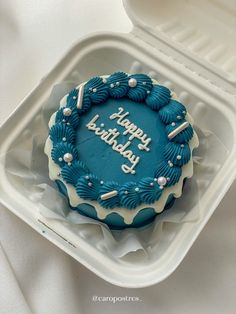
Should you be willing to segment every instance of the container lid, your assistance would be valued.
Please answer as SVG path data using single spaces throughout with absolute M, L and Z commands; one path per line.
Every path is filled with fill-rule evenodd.
M 124 0 L 123 2 L 127 13 L 131 19 L 134 25 L 134 32 L 145 41 L 153 45 L 171 55 L 178 61 L 212 82 L 219 87 L 222 87 L 232 94 L 236 94 L 236 4 L 235 0 L 180 0 L 176 1 L 168 0 L 148 0 L 144 1 L 140 0 Z

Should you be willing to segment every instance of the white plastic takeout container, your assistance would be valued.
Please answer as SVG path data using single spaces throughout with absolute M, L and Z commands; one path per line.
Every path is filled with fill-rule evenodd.
M 101 246 L 97 245 L 94 237 L 88 239 L 84 230 L 76 236 L 61 223 L 42 220 L 38 215 L 37 204 L 21 194 L 21 186 L 9 179 L 5 168 L 6 160 L 2 157 L 0 163 L 0 200 L 5 206 L 50 241 L 66 252 L 102 278 L 116 285 L 135 288 L 149 286 L 160 282 L 172 273 L 182 260 L 236 177 L 236 40 L 236 5 L 234 1 L 212 0 L 167 1 L 155 0 L 127 0 L 123 3 L 134 25 L 132 32 L 127 34 L 102 33 L 86 37 L 75 44 L 55 67 L 21 103 L 1 128 L 0 137 L 0 156 L 4 156 L 14 145 L 22 132 L 34 132 L 32 127 L 42 106 L 49 96 L 52 88 L 55 84 L 72 78 L 77 72 L 81 82 L 86 80 L 92 76 L 122 70 L 126 72 L 143 72 L 147 73 L 176 92 L 181 101 L 188 104 L 188 109 L 200 128 L 212 131 L 224 144 L 229 152 L 221 168 L 217 172 L 211 183 L 205 190 L 201 199 L 201 216 L 198 221 L 185 223 L 165 230 L 166 237 L 152 253 L 149 259 L 144 261 L 136 255 L 121 259 L 116 259 L 106 254 Z

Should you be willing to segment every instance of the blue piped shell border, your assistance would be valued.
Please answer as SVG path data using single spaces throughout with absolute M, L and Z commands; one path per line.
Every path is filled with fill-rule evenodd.
M 123 207 L 131 210 L 142 204 L 150 205 L 157 201 L 161 196 L 165 188 L 176 184 L 180 179 L 182 172 L 182 166 L 188 163 L 191 157 L 191 153 L 188 142 L 192 139 L 194 132 L 191 124 L 176 136 L 169 140 L 164 150 L 164 159 L 158 166 L 152 177 L 146 177 L 135 183 L 131 181 L 121 185 L 113 181 L 105 181 L 89 171 L 87 167 L 83 162 L 79 160 L 79 153 L 74 145 L 76 130 L 79 124 L 80 117 L 89 110 L 92 105 L 104 102 L 110 97 L 116 99 L 126 97 L 137 102 L 145 102 L 155 113 L 159 114 L 160 119 L 166 127 L 167 139 L 169 133 L 173 131 L 183 123 L 186 122 L 185 118 L 187 111 L 183 104 L 171 98 L 171 93 L 169 89 L 161 85 L 154 84 L 149 76 L 145 74 L 137 74 L 129 75 L 123 72 L 117 72 L 107 77 L 95 77 L 91 79 L 84 84 L 84 90 L 82 106 L 78 109 L 77 104 L 79 89 L 76 88 L 70 91 L 66 99 L 65 107 L 59 108 L 56 114 L 55 123 L 50 129 L 49 134 L 53 147 L 51 153 L 52 160 L 61 168 L 61 176 L 65 182 L 74 186 L 79 197 L 85 200 L 98 201 L 102 207 L 109 209 L 119 207 Z M 118 193 L 114 196 L 104 200 L 100 196 L 115 190 Z M 165 186 L 158 184 L 158 177 L 165 177 L 167 180 Z M 64 155 L 69 153 L 72 159 L 65 160 Z M 67 114 L 64 114 L 64 108 L 68 108 Z

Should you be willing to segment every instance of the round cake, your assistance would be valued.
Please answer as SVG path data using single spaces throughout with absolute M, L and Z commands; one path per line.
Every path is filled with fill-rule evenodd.
M 157 214 L 172 206 L 176 198 L 181 196 L 185 179 L 193 175 L 192 150 L 198 146 L 198 139 L 193 127 L 193 121 L 183 104 L 179 102 L 175 94 L 145 74 L 128 74 L 120 71 L 114 74 L 94 77 L 76 87 L 63 97 L 57 110 L 51 117 L 49 123 L 49 136 L 45 145 L 45 152 L 48 156 L 50 179 L 56 182 L 59 190 L 67 197 L 71 208 L 81 214 L 106 223 L 110 228 L 119 229 L 130 227 L 140 227 L 152 222 Z

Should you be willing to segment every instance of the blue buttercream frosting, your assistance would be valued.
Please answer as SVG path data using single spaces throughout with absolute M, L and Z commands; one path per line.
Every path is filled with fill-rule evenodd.
M 194 133 L 193 130 L 192 126 L 189 123 L 189 126 L 183 130 L 173 138 L 171 139 L 170 140 L 176 143 L 185 144 L 183 143 L 188 143 L 192 138 Z M 167 135 L 173 131 L 186 121 L 185 120 L 181 120 L 180 122 L 173 123 L 166 126 Z
M 73 128 L 69 125 L 63 124 L 56 124 L 50 129 L 49 136 L 50 134 L 50 139 L 55 143 L 64 142 L 62 141 L 69 143 L 74 143 L 75 139 L 75 132 Z
M 107 215 L 105 219 L 100 219 L 98 218 L 96 209 L 91 205 L 85 203 L 79 205 L 75 208 L 72 207 L 72 209 L 77 211 L 82 215 L 96 219 L 106 224 L 113 229 L 121 229 L 129 227 L 134 228 L 141 227 L 148 224 L 152 222 L 154 218 L 158 215 L 153 208 L 149 208 L 149 207 L 143 209 L 138 212 L 133 221 L 132 224 L 128 225 L 124 222 L 124 218 L 117 212 L 113 212 Z M 67 197 L 68 197 L 66 186 L 61 181 L 57 180 L 56 181 L 59 191 Z M 170 195 L 166 203 L 165 210 L 173 206 L 174 200 L 175 200 L 172 195 Z
M 139 192 L 141 200 L 146 204 L 151 204 L 158 200 L 160 197 L 162 193 L 162 189 L 161 188 L 156 182 L 153 178 L 149 177 L 145 178 L 143 178 L 139 183 Z
M 61 174 L 63 178 L 67 183 L 71 184 L 76 185 L 79 178 L 89 173 L 90 172 L 86 165 L 81 161 L 80 162 L 79 160 L 74 162 L 70 165 L 65 165 L 62 169 Z
M 92 102 L 90 96 L 86 93 L 84 93 L 82 104 L 82 108 L 78 109 L 77 107 L 77 111 L 80 116 L 81 115 L 88 111 L 89 111 L 90 107 L 91 109 Z
M 128 182 L 122 186 L 119 192 L 121 205 L 131 210 L 131 209 L 135 209 L 141 202 L 138 185 L 134 182 Z
M 109 94 L 108 86 L 107 85 L 103 80 L 101 77 L 94 77 L 87 82 L 84 87 L 85 91 L 90 98 L 92 103 L 94 104 L 98 104 L 104 102 L 107 98 Z
M 105 208 L 110 208 L 110 209 L 121 206 L 120 205 L 120 200 L 119 193 L 118 193 L 120 188 L 119 184 L 117 182 L 109 181 L 105 183 L 104 183 L 101 188 L 100 191 L 99 203 Z M 113 191 L 117 191 L 117 195 L 108 199 L 103 200 L 101 197 L 103 195 Z
M 88 111 L 90 108 L 92 104 L 91 98 L 89 94 L 89 92 L 83 94 L 82 108 L 78 109 L 77 107 L 78 97 L 79 91 L 76 89 L 74 89 L 68 94 L 67 99 L 67 107 L 73 110 L 73 112 L 76 111 L 77 115 L 81 115 Z
M 78 90 L 74 88 L 75 89 L 72 89 L 69 93 L 67 97 L 67 107 L 71 108 L 75 108 L 77 103 Z
M 161 85 L 154 85 L 151 92 L 147 95 L 146 100 L 145 100 L 147 105 L 152 109 L 156 111 L 157 111 L 162 107 L 166 105 L 167 105 L 170 100 L 171 96 L 170 90 L 166 87 Z
M 170 186 L 176 184 L 179 180 L 181 176 L 182 172 L 181 167 L 176 166 L 171 163 L 171 162 L 164 160 L 157 168 L 154 175 L 157 178 L 164 176 L 163 177 L 167 178 L 167 186 Z
M 107 84 L 109 88 L 109 92 L 111 97 L 116 98 L 120 98 L 124 97 L 127 93 L 129 88 L 128 83 L 128 76 L 126 73 L 122 72 L 116 72 L 110 76 L 109 77 L 107 80 Z
M 73 162 L 78 159 L 78 153 L 75 147 L 70 143 L 65 143 L 61 142 L 54 145 L 51 152 L 51 156 L 54 162 L 60 166 L 61 167 L 62 167 L 67 164 L 66 163 L 64 160 L 64 155 L 68 153 L 72 155 L 73 159 Z
M 92 174 L 88 174 L 79 178 L 76 185 L 76 191 L 81 198 L 91 200 L 97 200 L 99 196 L 99 191 L 101 188 L 101 182 L 98 177 Z
M 132 100 L 136 102 L 140 102 L 144 100 L 147 96 L 147 93 L 151 91 L 152 87 L 153 87 L 151 78 L 148 76 L 144 74 L 135 74 L 129 76 L 129 80 L 132 79 L 136 80 L 137 83 L 135 87 L 130 87 L 128 91 L 127 96 Z
M 60 123 L 68 125 L 71 125 L 75 130 L 78 127 L 79 123 L 79 116 L 77 110 L 75 109 L 76 108 L 72 109 L 71 114 L 70 116 L 65 116 L 63 112 L 64 108 L 61 108 L 57 111 L 55 121 L 56 123 Z
M 164 158 L 165 156 L 166 160 L 170 160 L 173 164 L 178 166 L 182 166 L 187 163 L 190 160 L 191 156 L 191 152 L 189 146 L 185 144 L 180 144 L 172 142 L 170 142 L 165 146 L 164 151 Z
M 175 100 L 170 100 L 170 102 L 165 106 L 160 109 L 159 113 L 160 119 L 166 124 L 170 124 L 168 123 L 179 121 L 184 119 L 186 114 L 186 109 L 184 105 L 183 105 L 179 102 Z
M 193 135 L 193 129 L 190 125 L 169 140 L 168 135 L 185 122 L 186 108 L 178 101 L 171 99 L 171 94 L 168 88 L 160 85 L 153 85 L 151 78 L 144 74 L 127 75 L 123 72 L 117 72 L 108 77 L 94 77 L 85 84 L 82 105 L 81 109 L 77 109 L 78 89 L 74 89 L 67 95 L 65 107 L 59 109 L 56 114 L 55 124 L 51 127 L 49 135 L 53 145 L 51 153 L 52 158 L 61 168 L 61 176 L 65 182 L 74 186 L 78 195 L 85 200 L 98 201 L 105 209 L 111 209 L 122 206 L 131 211 L 141 204 L 152 204 L 160 198 L 165 187 L 176 184 L 179 180 L 182 173 L 181 167 L 191 159 L 191 153 L 188 143 Z M 139 158 L 134 173 L 122 171 L 128 167 L 137 157 Z M 109 140 L 103 140 L 110 129 L 117 134 L 108 146 Z M 162 187 L 158 182 L 158 177 L 165 177 L 167 181 Z M 139 136 L 133 137 L 135 130 Z M 107 193 L 113 196 L 106 197 Z M 92 125 L 91 130 L 87 126 Z M 111 118 L 115 113 L 116 117 Z

